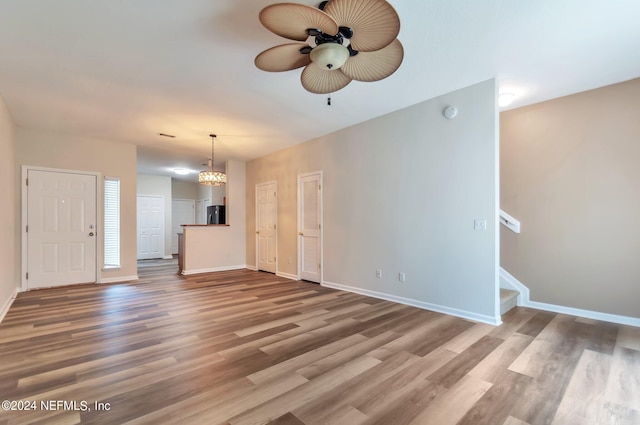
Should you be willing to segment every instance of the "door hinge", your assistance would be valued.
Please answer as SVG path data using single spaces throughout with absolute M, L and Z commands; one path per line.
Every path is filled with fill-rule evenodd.
M 319 183 L 318 188 L 319 192 L 321 190 L 321 186 Z
M 28 186 L 29 182 L 28 177 L 26 180 L 26 186 Z
M 321 230 L 321 224 L 319 224 L 318 227 L 319 230 Z
M 274 224 L 273 228 L 276 229 L 276 225 Z
M 29 279 L 29 275 L 27 271 L 26 276 L 27 281 Z
M 26 231 L 28 234 L 28 224 L 26 227 Z

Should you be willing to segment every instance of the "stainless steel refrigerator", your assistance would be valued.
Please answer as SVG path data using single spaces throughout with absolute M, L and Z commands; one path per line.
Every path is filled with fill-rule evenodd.
M 226 224 L 225 209 L 225 205 L 213 205 L 207 207 L 207 224 Z

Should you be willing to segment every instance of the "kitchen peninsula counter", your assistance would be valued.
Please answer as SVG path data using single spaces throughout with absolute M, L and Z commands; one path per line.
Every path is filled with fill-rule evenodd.
M 241 269 L 246 267 L 244 259 L 245 255 L 245 239 L 244 230 L 225 224 L 183 224 L 182 233 L 178 233 L 179 241 L 179 273 L 185 275 L 237 269 Z

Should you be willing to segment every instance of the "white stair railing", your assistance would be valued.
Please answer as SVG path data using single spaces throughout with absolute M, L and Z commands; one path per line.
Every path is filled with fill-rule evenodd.
M 502 224 L 512 231 L 516 233 L 520 233 L 520 222 L 502 210 L 501 209 L 499 215 L 500 223 Z

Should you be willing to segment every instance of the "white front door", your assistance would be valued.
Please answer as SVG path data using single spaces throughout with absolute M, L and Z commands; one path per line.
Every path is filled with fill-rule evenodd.
M 84 283 L 96 283 L 96 200 L 97 180 L 95 175 L 35 170 L 28 170 L 27 203 L 27 285 L 29 289 Z
M 163 258 L 164 254 L 164 197 L 160 196 L 137 196 L 137 216 L 138 248 L 137 259 L 148 259 Z
M 277 268 L 276 265 L 277 252 L 276 254 L 277 214 L 277 191 L 275 182 L 256 185 L 256 221 L 258 270 L 275 273 Z
M 316 172 L 298 176 L 298 230 L 299 238 L 298 261 L 300 278 L 306 280 L 319 283 L 321 282 L 322 258 L 322 198 L 321 183 L 322 177 L 321 172 Z
M 172 254 L 178 254 L 178 233 L 182 233 L 182 224 L 195 224 L 195 200 L 177 199 L 172 200 Z

